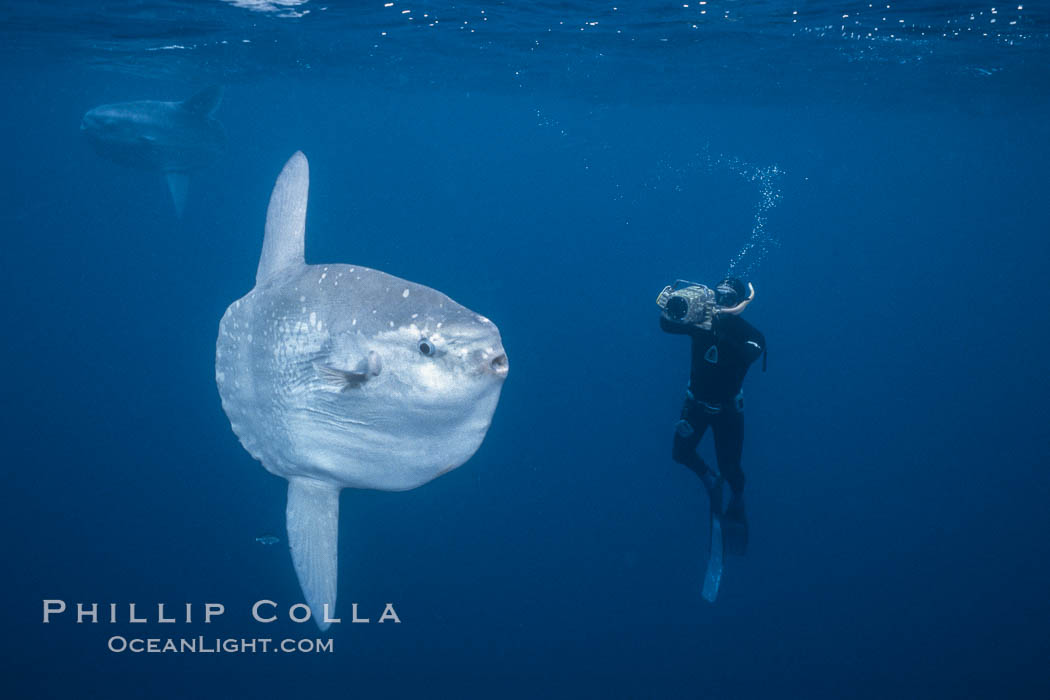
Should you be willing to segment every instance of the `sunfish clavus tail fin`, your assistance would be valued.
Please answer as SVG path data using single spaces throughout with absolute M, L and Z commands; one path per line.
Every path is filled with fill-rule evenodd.
M 295 570 L 306 601 L 319 628 L 324 631 L 331 625 L 324 619 L 334 619 L 337 592 L 339 487 L 308 479 L 294 478 L 289 481 L 286 515 L 288 538 Z
M 261 285 L 285 269 L 305 264 L 304 257 L 305 225 L 309 185 L 309 171 L 307 159 L 302 152 L 296 152 L 284 166 L 273 189 L 267 211 L 263 248 L 257 271 L 256 286 Z

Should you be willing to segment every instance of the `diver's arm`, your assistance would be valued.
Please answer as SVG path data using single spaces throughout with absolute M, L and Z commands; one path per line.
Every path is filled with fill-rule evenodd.
M 681 334 L 693 336 L 710 332 L 697 325 L 670 320 L 665 315 L 661 314 L 660 319 L 660 326 L 663 331 L 673 334 Z
M 664 315 L 662 313 L 659 320 L 661 329 L 665 332 L 673 334 L 690 334 L 690 324 L 687 324 L 670 320 Z
M 746 342 L 748 353 L 748 360 L 749 364 L 755 362 L 761 355 L 762 359 L 762 372 L 766 371 L 767 344 L 764 335 L 752 326 L 751 328 L 752 333 Z

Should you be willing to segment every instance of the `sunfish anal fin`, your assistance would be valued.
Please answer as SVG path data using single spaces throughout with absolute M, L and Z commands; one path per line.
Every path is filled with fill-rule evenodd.
M 188 174 L 180 172 L 168 172 L 166 175 L 167 182 L 174 204 L 177 216 L 181 218 L 184 211 L 187 197 L 189 180 Z
M 286 163 L 279 176 L 272 192 L 267 211 L 263 248 L 257 271 L 256 286 L 261 285 L 287 268 L 304 265 L 304 242 L 309 182 L 309 171 L 307 159 L 302 152 L 296 152 Z
M 321 631 L 327 630 L 331 623 L 325 621 L 325 605 L 329 618 L 334 618 L 337 592 L 339 487 L 308 479 L 292 478 L 289 482 L 286 514 L 288 539 L 294 566 L 301 588 L 314 619 Z

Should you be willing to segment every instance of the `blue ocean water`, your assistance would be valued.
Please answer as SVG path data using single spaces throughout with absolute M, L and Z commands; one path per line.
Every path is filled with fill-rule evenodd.
M 5 477 L 4 697 L 711 697 L 1045 697 L 1050 689 L 1050 507 L 1047 318 L 1050 13 L 1044 3 L 689 2 L 385 3 L 128 1 L 7 3 L 0 7 L 0 72 L 8 165 L 2 171 Z M 218 319 L 254 283 L 269 192 L 284 161 L 299 148 L 311 159 L 306 261 L 364 264 L 441 290 L 499 325 L 511 368 L 492 426 L 477 455 L 454 471 L 412 492 L 345 491 L 340 501 L 340 624 L 322 634 L 285 616 L 302 598 L 284 539 L 285 481 L 269 474 L 240 446 L 219 403 L 214 368 Z M 700 598 L 707 543 L 707 498 L 696 476 L 670 459 L 671 435 L 688 377 L 689 343 L 659 331 L 655 295 L 676 277 L 715 283 L 731 266 L 754 282 L 758 296 L 745 315 L 769 340 L 768 372 L 754 366 L 747 379 L 745 467 L 751 540 L 747 556 L 729 559 L 717 603 Z M 226 88 L 217 116 L 229 136 L 224 154 L 191 178 L 185 215 L 177 217 L 161 174 L 121 168 L 96 154 L 77 129 L 84 112 L 106 102 L 183 99 L 212 84 Z M 111 636 L 333 639 L 332 653 L 116 653 L 106 648 Z M 45 599 L 121 606 L 118 623 L 77 624 L 72 610 L 43 625 Z M 193 623 L 156 623 L 156 604 L 195 605 Z M 253 601 L 277 601 L 282 619 L 266 626 L 250 619 Z M 227 613 L 205 626 L 204 603 L 224 603 Z M 401 624 L 377 624 L 385 603 L 395 604 Z M 127 622 L 128 602 L 151 615 L 147 624 Z M 371 624 L 349 624 L 351 602 Z

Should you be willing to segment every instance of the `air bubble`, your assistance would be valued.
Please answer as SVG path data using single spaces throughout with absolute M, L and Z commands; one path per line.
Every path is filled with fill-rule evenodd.
M 758 185 L 759 197 L 754 214 L 752 229 L 748 240 L 736 255 L 731 259 L 726 276 L 747 279 L 751 278 L 772 249 L 780 245 L 779 238 L 767 228 L 768 213 L 775 207 L 782 197 L 779 183 L 785 172 L 776 165 L 756 167 L 734 159 L 727 163 L 729 170 Z

